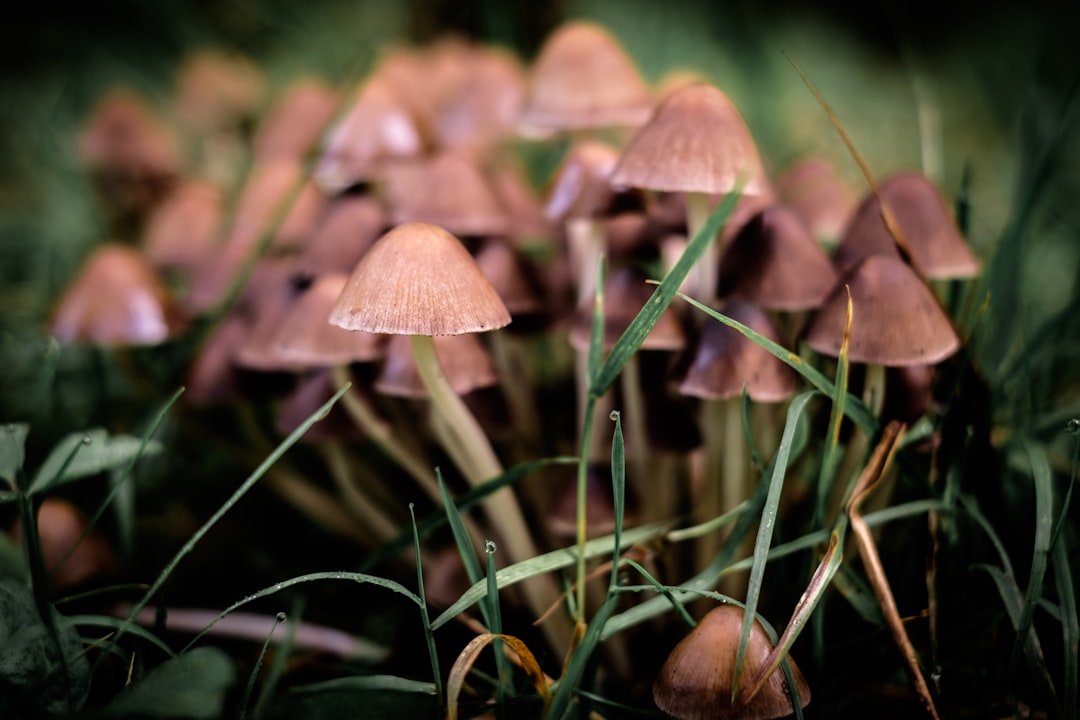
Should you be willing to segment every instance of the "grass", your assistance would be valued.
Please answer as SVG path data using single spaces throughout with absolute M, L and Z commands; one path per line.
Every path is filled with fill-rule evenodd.
M 166 34 L 154 47 L 124 35 L 108 53 L 90 33 L 72 46 L 88 61 L 65 70 L 41 58 L 12 73 L 0 118 L 13 131 L 0 148 L 0 399 L 0 558 L 0 679 L 0 706 L 13 716 L 337 717 L 343 715 L 437 717 L 660 717 L 648 690 L 668 649 L 717 601 L 747 608 L 735 665 L 740 668 L 753 619 L 760 619 L 776 643 L 770 667 L 800 666 L 814 691 L 803 717 L 912 717 L 927 703 L 943 717 L 1075 717 L 1078 707 L 1075 484 L 1080 467 L 1080 375 L 1075 364 L 1080 275 L 1077 250 L 1075 88 L 1051 42 L 1041 49 L 1045 64 L 1015 63 L 1008 76 L 984 50 L 1001 44 L 1002 10 L 948 44 L 925 46 L 896 22 L 899 69 L 834 25 L 744 11 L 751 37 L 723 45 L 722 12 L 700 4 L 670 15 L 598 1 L 572 4 L 572 13 L 606 22 L 653 81 L 675 67 L 694 66 L 731 93 L 761 142 L 770 170 L 810 152 L 826 154 L 862 189 L 848 139 L 878 178 L 899 167 L 938 163 L 943 194 L 960 206 L 967 235 L 984 264 L 979 279 L 953 287 L 952 307 L 964 348 L 937 368 L 935 403 L 909 424 L 891 456 L 892 495 L 862 514 L 848 503 L 864 473 L 887 474 L 870 451 L 893 430 L 856 393 L 862 369 L 772 342 L 679 290 L 710 238 L 730 220 L 738 196 L 730 194 L 668 272 L 653 270 L 655 291 L 609 352 L 602 352 L 605 264 L 601 262 L 584 408 L 574 408 L 573 368 L 556 329 L 518 336 L 526 356 L 520 383 L 533 381 L 541 443 L 520 454 L 497 419 L 484 425 L 508 470 L 474 488 L 423 430 L 416 406 L 380 399 L 378 408 L 435 470 L 441 497 L 425 495 L 372 441 L 350 441 L 340 470 L 397 525 L 397 536 L 372 542 L 346 508 L 338 522 L 303 507 L 342 511 L 323 456 L 304 434 L 330 423 L 347 388 L 339 386 L 288 433 L 275 427 L 275 410 L 296 378 L 285 372 L 244 375 L 244 393 L 208 410 L 186 403 L 185 374 L 212 322 L 157 348 L 123 349 L 61 344 L 43 332 L 51 307 L 90 249 L 125 227 L 105 211 L 71 149 L 93 102 L 119 78 L 164 101 L 173 68 L 189 49 L 218 41 L 256 57 L 277 87 L 300 71 L 360 79 L 374 64 L 380 39 L 422 35 L 417 15 L 321 2 L 308 16 L 272 3 L 247 16 L 239 5 L 208 23 L 174 6 L 126 22 Z M 690 450 L 654 452 L 655 476 L 671 478 L 680 513 L 648 525 L 635 522 L 633 437 L 623 438 L 624 404 L 618 382 L 631 357 L 658 387 L 671 369 L 640 346 L 665 312 L 678 312 L 687 325 L 719 321 L 766 349 L 798 374 L 802 388 L 775 419 L 776 447 L 758 446 L 750 399 L 743 398 L 743 428 L 756 483 L 740 504 L 698 527 L 688 525 Z M 76 545 L 104 536 L 117 557 L 110 572 L 69 596 L 52 588 L 72 548 L 50 562 L 37 511 L 56 498 L 78 505 L 90 519 Z M 519 498 L 537 555 L 500 567 L 499 543 L 468 532 L 483 499 L 509 486 Z M 522 594 L 530 578 L 550 578 L 564 591 L 548 614 L 569 623 L 568 655 L 555 651 Z M 386 651 L 362 658 L 310 653 L 297 647 L 298 628 L 307 623 L 335 628 Z M 515 11 L 469 8 L 462 19 L 534 53 L 540 31 L 514 24 Z M 576 483 L 575 539 L 556 539 L 544 516 L 557 484 L 570 475 Z M 538 193 L 568 143 L 520 143 L 512 147 L 529 167 Z M 241 607 L 265 618 L 264 636 L 243 642 L 220 635 L 219 621 Z M 590 531 L 590 475 L 599 471 L 610 490 L 611 527 Z M 192 636 L 169 630 L 168 609 L 209 608 L 218 618 Z M 849 133 L 842 142 L 788 60 L 807 72 Z M 656 423 L 687 427 L 694 407 L 649 398 Z M 704 568 L 690 562 L 696 540 L 724 532 L 718 552 Z M 1025 17 L 1014 24 L 1030 48 L 1043 26 Z M 617 411 L 593 424 L 593 407 L 610 398 Z M 598 464 L 581 449 L 608 444 L 611 458 Z M 928 685 L 918 692 L 903 673 L 921 667 Z M 1055 263 L 1043 283 L 1031 263 L 1041 256 Z M 461 567 L 441 568 L 439 549 L 451 549 Z M 159 621 L 146 627 L 135 620 L 152 603 Z M 735 688 L 753 688 L 762 680 L 736 673 Z M 372 370 L 356 364 L 351 375 L 363 384 Z M 536 245 L 532 258 L 553 258 L 551 246 Z M 240 283 L 220 309 L 232 309 Z

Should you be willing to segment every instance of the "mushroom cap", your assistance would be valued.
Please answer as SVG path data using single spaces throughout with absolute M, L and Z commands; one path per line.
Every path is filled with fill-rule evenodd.
M 526 86 L 526 97 L 520 120 L 521 124 L 528 127 L 563 130 L 620 125 L 639 125 L 648 118 L 653 102 L 650 92 L 635 65 L 612 34 L 595 22 L 575 20 L 565 23 L 549 36 L 532 66 Z
M 898 258 L 887 255 L 870 255 L 844 274 L 817 312 L 807 331 L 806 341 L 816 352 L 837 358 L 841 347 L 846 319 L 847 293 L 845 286 L 850 288 L 853 310 L 849 344 L 849 359 L 854 362 L 890 366 L 933 364 L 953 354 L 959 346 L 959 339 L 950 321 L 932 292 L 910 266 Z
M 518 59 L 511 53 L 495 49 L 477 49 L 462 86 L 437 109 L 433 129 L 438 145 L 444 148 L 460 147 L 477 149 L 492 146 L 513 134 L 524 99 L 524 69 Z
M 493 330 L 509 324 L 511 317 L 505 305 L 461 242 L 446 230 L 428 223 L 413 222 L 400 225 L 378 239 L 357 265 L 330 315 L 330 323 L 349 329 L 390 334 L 423 335 L 452 335 Z
M 670 653 L 653 685 L 653 697 L 658 707 L 666 713 L 681 720 L 766 720 L 793 714 L 794 709 L 782 671 L 777 667 L 759 692 L 746 704 L 733 707 L 731 701 L 732 684 L 744 610 L 738 606 L 724 604 L 708 612 L 698 624 Z M 761 668 L 773 646 L 759 622 L 755 622 L 751 630 L 741 677 L 743 683 L 749 682 Z M 789 658 L 801 705 L 805 707 L 810 701 L 810 689 L 794 661 Z
M 220 238 L 223 215 L 223 193 L 218 186 L 208 181 L 193 179 L 180 182 L 152 212 L 148 219 L 142 240 L 142 245 L 147 257 L 155 267 L 192 271 L 217 246 Z
M 446 151 L 434 156 L 395 163 L 386 167 L 383 178 L 383 194 L 393 224 L 418 221 L 435 224 L 450 232 L 462 235 L 504 235 L 509 229 L 509 218 L 496 196 L 482 168 L 474 158 L 461 152 Z
M 329 273 L 350 273 L 370 246 L 385 232 L 390 223 L 380 202 L 374 196 L 363 194 L 343 194 L 332 199 L 325 207 L 316 227 L 307 241 L 297 262 L 297 271 L 302 274 L 316 276 Z
M 107 243 L 96 249 L 83 265 L 77 277 L 60 299 L 50 322 L 50 332 L 63 342 L 86 342 L 98 344 L 149 345 L 161 343 L 178 332 L 184 324 L 180 309 L 145 256 L 133 248 L 116 243 Z
M 426 144 L 417 118 L 386 79 L 376 75 L 365 84 L 352 107 L 335 124 L 325 142 L 323 153 L 315 168 L 313 175 L 315 182 L 329 194 L 334 194 L 357 183 L 373 180 L 378 176 L 387 160 L 415 157 L 423 152 Z
M 857 203 L 854 191 L 837 173 L 832 164 L 825 159 L 811 158 L 792 164 L 776 180 L 774 185 L 778 199 L 792 208 L 804 221 L 816 239 L 833 244 L 837 242 L 854 211 Z
M 385 336 L 343 329 L 328 323 L 329 314 L 349 278 L 345 273 L 320 276 L 296 299 L 281 320 L 271 342 L 272 348 L 286 362 L 309 366 L 324 366 L 377 360 L 385 354 Z
M 890 176 L 879 185 L 880 199 L 873 192 L 867 195 L 856 210 L 833 256 L 833 262 L 843 273 L 869 254 L 886 254 L 899 258 L 899 252 L 892 236 L 886 227 L 881 212 L 881 199 L 885 202 L 899 225 L 918 271 L 929 278 L 942 279 L 974 276 L 979 270 L 979 263 L 961 235 L 951 212 L 940 193 L 925 175 L 913 172 L 902 172 Z
M 571 218 L 587 218 L 600 216 L 609 204 L 613 193 L 609 179 L 619 160 L 619 150 L 603 141 L 589 139 L 579 142 L 569 150 L 551 178 L 544 211 L 547 219 L 564 221 Z
M 210 49 L 193 52 L 185 58 L 178 74 L 175 89 L 175 97 L 179 116 L 190 126 L 200 132 L 212 132 L 218 129 L 237 126 L 242 118 L 255 114 L 264 97 L 267 83 L 262 71 L 252 60 L 242 55 Z
M 254 154 L 261 159 L 282 157 L 301 161 L 313 147 L 337 109 L 338 95 L 334 89 L 317 77 L 300 77 L 291 83 L 260 123 L 253 140 Z
M 818 307 L 835 285 L 837 274 L 829 258 L 811 234 L 809 229 L 793 210 L 783 205 L 773 205 L 757 213 L 741 229 L 728 247 L 721 261 L 718 293 L 721 298 L 735 293 L 768 310 L 799 311 Z
M 164 118 L 159 115 L 141 95 L 128 88 L 120 87 L 112 90 L 99 102 L 78 135 L 78 154 L 84 165 L 94 171 L 112 173 L 143 178 L 178 174 L 183 164 L 177 134 Z
M 739 180 L 743 180 L 742 195 L 764 194 L 770 189 L 755 141 L 736 107 L 722 91 L 710 84 L 692 84 L 671 93 L 657 108 L 648 123 L 639 129 L 628 145 L 611 177 L 614 186 L 630 186 L 662 191 L 718 194 L 731 192 Z
M 741 395 L 745 383 L 748 396 L 756 402 L 779 402 L 793 395 L 799 386 L 795 371 L 767 351 L 734 329 L 717 321 L 709 321 L 703 325 L 693 358 L 679 389 L 685 395 L 715 400 L 725 399 Z M 722 313 L 775 342 L 780 343 L 778 334 L 763 311 L 753 303 L 744 300 L 730 302 L 721 309 Z

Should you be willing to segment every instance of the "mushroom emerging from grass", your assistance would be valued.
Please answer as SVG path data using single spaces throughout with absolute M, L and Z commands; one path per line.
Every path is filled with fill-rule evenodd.
M 744 609 L 734 605 L 722 605 L 709 612 L 691 632 L 672 650 L 653 686 L 653 697 L 658 707 L 666 713 L 681 720 L 723 720 L 738 718 L 745 720 L 765 720 L 787 716 L 794 712 L 792 698 L 780 668 L 773 671 L 759 691 L 748 699 L 744 694 L 750 689 L 748 684 L 761 669 L 772 649 L 772 644 L 760 622 L 755 622 L 752 626 L 741 676 L 740 690 L 733 703 L 732 694 L 737 652 L 743 619 Z M 800 706 L 805 707 L 810 701 L 810 690 L 794 661 L 788 658 L 797 689 Z
M 503 474 L 502 466 L 479 424 L 447 380 L 437 356 L 433 336 L 492 331 L 510 323 L 510 313 L 458 238 L 440 227 L 425 223 L 403 223 L 381 237 L 358 264 L 330 314 L 330 323 L 352 330 L 410 336 L 416 367 L 429 392 L 433 412 L 446 432 L 445 441 L 454 446 L 447 451 L 460 461 L 462 474 L 474 486 Z M 537 554 L 524 517 L 511 488 L 504 488 L 490 495 L 484 504 L 491 522 L 505 544 L 511 562 L 521 561 Z M 542 614 L 558 595 L 553 584 L 545 576 L 537 576 L 531 592 L 525 592 L 534 610 Z M 566 641 L 550 634 L 548 639 L 560 650 Z

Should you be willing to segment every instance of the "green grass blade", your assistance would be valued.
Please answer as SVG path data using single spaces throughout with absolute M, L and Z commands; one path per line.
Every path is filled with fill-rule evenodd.
M 420 542 L 415 520 L 414 505 L 410 502 L 409 508 L 413 533 L 414 547 L 414 555 L 416 559 L 416 566 L 419 606 L 432 672 L 437 694 L 441 699 L 443 695 L 441 673 L 439 667 L 437 650 L 434 639 L 434 634 L 428 614 L 424 589 Z
M 470 583 L 477 583 L 483 576 L 483 571 L 473 547 L 473 542 L 464 526 L 460 513 L 444 481 L 440 467 L 435 469 L 437 482 L 442 496 L 444 510 Z
M 754 559 L 748 584 L 744 615 L 736 657 L 735 671 L 732 683 L 732 700 L 737 696 L 747 647 L 759 597 L 779 508 L 779 503 L 796 426 L 799 418 L 808 403 L 816 393 L 812 391 L 802 393 L 794 398 L 788 408 L 783 434 L 777 450 L 765 503 L 762 512 L 753 555 Z
M 754 331 L 748 327 L 718 312 L 679 291 L 679 297 L 716 320 L 734 329 L 769 352 L 774 356 L 791 367 L 813 386 L 829 397 L 836 397 L 835 385 L 821 372 L 805 363 L 801 357 Z M 871 436 L 876 434 L 878 427 L 877 421 L 860 398 L 848 394 L 844 402 L 846 416 Z
M 848 289 L 847 310 L 843 339 L 837 361 L 835 382 L 826 443 L 824 449 L 824 454 L 820 465 L 814 514 L 815 525 L 820 526 L 825 523 L 826 507 L 829 495 L 836 478 L 836 473 L 841 457 L 839 448 L 841 425 L 844 415 L 847 395 L 849 363 L 848 358 L 850 329 L 853 316 L 853 305 Z
M 1077 687 L 1080 674 L 1080 619 L 1077 612 L 1076 591 L 1072 576 L 1067 551 L 1062 543 L 1053 546 L 1052 561 L 1061 617 L 1063 646 L 1064 650 L 1062 666 L 1063 688 L 1062 700 L 1063 710 L 1063 717 L 1077 717 Z
M 189 650 L 221 620 L 234 611 L 252 602 L 298 585 L 311 582 L 334 581 L 345 581 L 375 585 L 402 595 L 418 606 L 423 602 L 415 593 L 399 583 L 380 577 L 361 573 L 341 571 L 325 571 L 297 576 L 262 589 L 234 603 L 224 610 L 212 621 L 191 639 L 187 645 L 181 650 L 181 654 Z
M 290 688 L 288 693 L 305 694 L 319 694 L 327 691 L 340 690 L 379 690 L 437 696 L 438 691 L 434 683 L 389 675 L 371 675 L 365 676 L 353 675 Z
M 548 552 L 504 568 L 497 572 L 498 588 L 503 589 L 538 574 L 555 571 L 574 566 L 578 557 L 576 545 Z M 471 586 L 460 598 L 433 621 L 432 630 L 437 629 L 484 598 L 487 592 L 486 582 L 479 582 Z M 622 533 L 620 550 L 635 544 L 662 537 L 671 523 L 654 523 L 633 528 Z M 585 556 L 589 558 L 610 555 L 613 549 L 613 534 L 588 540 L 585 547 Z
M 568 717 L 572 709 L 572 701 L 584 675 L 588 663 L 596 647 L 601 640 L 604 626 L 613 613 L 619 597 L 618 593 L 611 592 L 590 621 L 588 628 L 579 644 L 577 645 L 564 673 L 559 680 L 554 693 L 547 717 L 556 720 Z
M 15 487 L 18 472 L 23 466 L 25 455 L 25 443 L 29 430 L 29 425 L 24 423 L 7 423 L 0 426 L 0 479 L 7 481 L 11 487 Z
M 61 625 L 102 627 L 116 629 L 122 624 L 122 620 L 111 616 L 101 615 L 88 615 L 77 615 L 63 616 Z M 175 657 L 176 653 L 162 640 L 150 631 L 138 625 L 134 625 L 129 628 L 129 632 L 148 642 L 164 652 L 169 657 Z
M 738 187 L 721 200 L 697 235 L 692 239 L 679 259 L 659 284 L 649 299 L 614 345 L 600 370 L 590 379 L 590 394 L 599 397 L 607 391 L 629 359 L 640 347 L 645 338 L 676 295 L 681 284 L 726 223 L 736 206 L 739 196 Z
M 1055 548 L 1059 536 L 1062 530 L 1066 525 L 1072 498 L 1076 484 L 1078 473 L 1080 473 L 1080 435 L 1078 435 L 1074 447 L 1071 465 L 1071 472 L 1068 485 L 1062 501 L 1062 505 L 1050 544 L 1051 549 Z M 1080 431 L 1080 419 L 1072 418 L 1066 426 L 1066 432 L 1077 434 L 1073 429 Z
M 250 702 L 258 676 L 265 658 L 265 656 L 274 633 L 278 626 L 287 621 L 287 616 L 282 612 L 275 615 L 275 621 L 265 639 L 257 658 L 256 662 L 249 675 L 248 681 L 238 706 L 237 716 L 238 720 L 244 720 L 247 714 L 247 708 Z
M 485 544 L 487 594 L 481 606 L 487 608 L 485 613 L 490 634 L 501 635 L 503 631 L 494 558 L 494 554 L 496 550 L 495 543 L 488 540 Z M 500 717 L 505 716 L 505 692 L 512 688 L 511 681 L 511 674 L 507 659 L 504 653 L 502 640 L 496 639 L 492 641 L 492 649 L 495 655 L 498 677 L 498 681 L 496 685 L 496 703 L 497 711 Z
M 590 335 L 587 362 L 588 381 L 593 385 L 593 379 L 598 376 L 603 356 L 603 348 L 605 320 L 604 293 L 606 278 L 606 264 L 605 257 L 601 253 L 597 265 L 593 312 L 591 318 Z
M 661 595 L 667 599 L 680 617 L 692 628 L 696 626 L 696 622 L 685 608 L 685 606 L 675 598 L 670 589 L 662 584 L 637 562 L 631 559 L 624 559 L 622 562 L 638 571 Z
M 314 423 L 323 418 L 350 386 L 346 385 L 340 389 L 325 403 L 302 423 L 258 466 L 232 495 L 196 532 L 182 547 L 161 573 L 140 601 L 136 605 L 111 640 L 109 647 L 113 647 L 133 623 L 135 618 L 164 584 L 181 560 L 188 555 L 202 538 L 254 485 L 279 458 L 309 430 Z M 107 653 L 102 653 L 91 670 L 96 671 L 98 666 Z
M 622 527 L 624 518 L 625 480 L 625 449 L 621 423 L 621 414 L 615 410 L 612 414 L 615 425 L 613 436 L 611 455 L 611 470 L 613 490 L 615 523 L 613 535 L 613 557 L 617 558 L 621 544 Z M 616 587 L 618 583 L 618 562 L 613 562 L 611 575 L 609 583 L 609 589 Z
M 1025 646 L 1027 633 L 1031 627 L 1037 602 L 1041 596 L 1053 528 L 1053 488 L 1051 472 L 1044 450 L 1040 447 L 1028 442 L 1026 448 L 1031 465 L 1035 499 L 1035 530 L 1033 555 L 1027 588 L 1025 594 L 1017 629 L 1017 637 L 1010 657 L 1007 677 L 1012 678 L 1019 661 L 1019 656 Z

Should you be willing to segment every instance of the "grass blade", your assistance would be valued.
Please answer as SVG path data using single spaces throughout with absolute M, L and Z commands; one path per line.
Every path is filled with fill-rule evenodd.
M 438 696 L 442 698 L 442 679 L 439 667 L 437 650 L 435 644 L 433 631 L 429 620 L 424 589 L 420 543 L 415 521 L 414 506 L 410 502 L 409 507 L 412 524 L 414 543 L 414 555 L 416 559 L 416 566 L 419 606 L 424 628 L 425 638 L 432 670 L 433 678 Z
M 611 592 L 593 616 L 583 637 L 575 648 L 572 656 L 556 688 L 547 717 L 556 720 L 560 720 L 568 716 L 572 709 L 571 703 L 584 675 L 586 667 L 596 647 L 601 640 L 604 626 L 614 611 L 619 595 L 615 592 Z
M 481 651 L 496 640 L 505 642 L 521 661 L 521 666 L 533 680 L 537 692 L 543 701 L 545 712 L 550 704 L 551 696 L 547 679 L 527 645 L 517 637 L 503 634 L 487 633 L 473 638 L 458 656 L 448 675 L 447 692 L 447 720 L 455 720 L 458 716 L 458 698 L 470 669 Z
M 741 188 L 737 187 L 727 194 L 714 210 L 703 227 L 690 242 L 679 259 L 656 288 L 652 295 L 617 341 L 597 374 L 590 378 L 590 394 L 599 397 L 607 391 L 631 356 L 639 349 L 645 338 L 676 295 L 681 284 L 726 223 L 736 206 Z
M 694 307 L 737 331 L 769 352 L 774 356 L 791 367 L 813 386 L 829 397 L 836 397 L 835 385 L 821 372 L 805 363 L 801 357 L 740 323 L 678 291 L 677 295 Z M 872 437 L 879 427 L 876 419 L 862 400 L 849 394 L 844 401 L 845 415 Z
M 1017 626 L 1017 636 L 1009 661 L 1007 678 L 1013 677 L 1026 641 L 1027 633 L 1032 624 L 1036 605 L 1041 595 L 1053 528 L 1053 489 L 1051 472 L 1045 453 L 1041 447 L 1029 442 L 1025 444 L 1031 466 L 1035 500 L 1035 530 L 1032 562 L 1026 591 Z
M 1063 544 L 1056 544 L 1053 549 L 1052 558 L 1056 586 L 1061 616 L 1064 653 L 1062 670 L 1063 684 L 1063 717 L 1077 717 L 1077 686 L 1080 673 L 1080 621 L 1078 617 L 1075 590 L 1067 553 Z
M 611 468 L 615 522 L 613 536 L 613 558 L 618 558 L 621 543 L 622 527 L 625 508 L 625 449 L 621 423 L 621 414 L 613 410 L 612 415 L 615 425 L 613 436 L 611 455 Z M 613 562 L 611 577 L 609 583 L 609 589 L 616 587 L 618 583 L 618 562 Z
M 817 393 L 805 392 L 795 397 L 788 407 L 784 430 L 777 452 L 760 521 L 753 555 L 754 559 L 748 586 L 743 621 L 732 683 L 732 700 L 737 695 L 751 629 L 756 615 L 756 609 L 779 507 L 779 503 L 796 426 L 800 416 L 809 400 Z
M 133 623 L 135 618 L 162 586 L 182 559 L 191 552 L 202 537 L 224 516 L 226 512 L 240 500 L 281 456 L 307 432 L 314 423 L 323 418 L 350 386 L 346 385 L 340 389 L 325 403 L 294 430 L 249 476 L 233 494 L 196 532 L 182 547 L 161 573 L 143 597 L 134 607 L 128 617 L 114 635 L 108 648 L 114 647 L 119 640 Z M 101 653 L 91 670 L 95 671 L 107 653 Z

